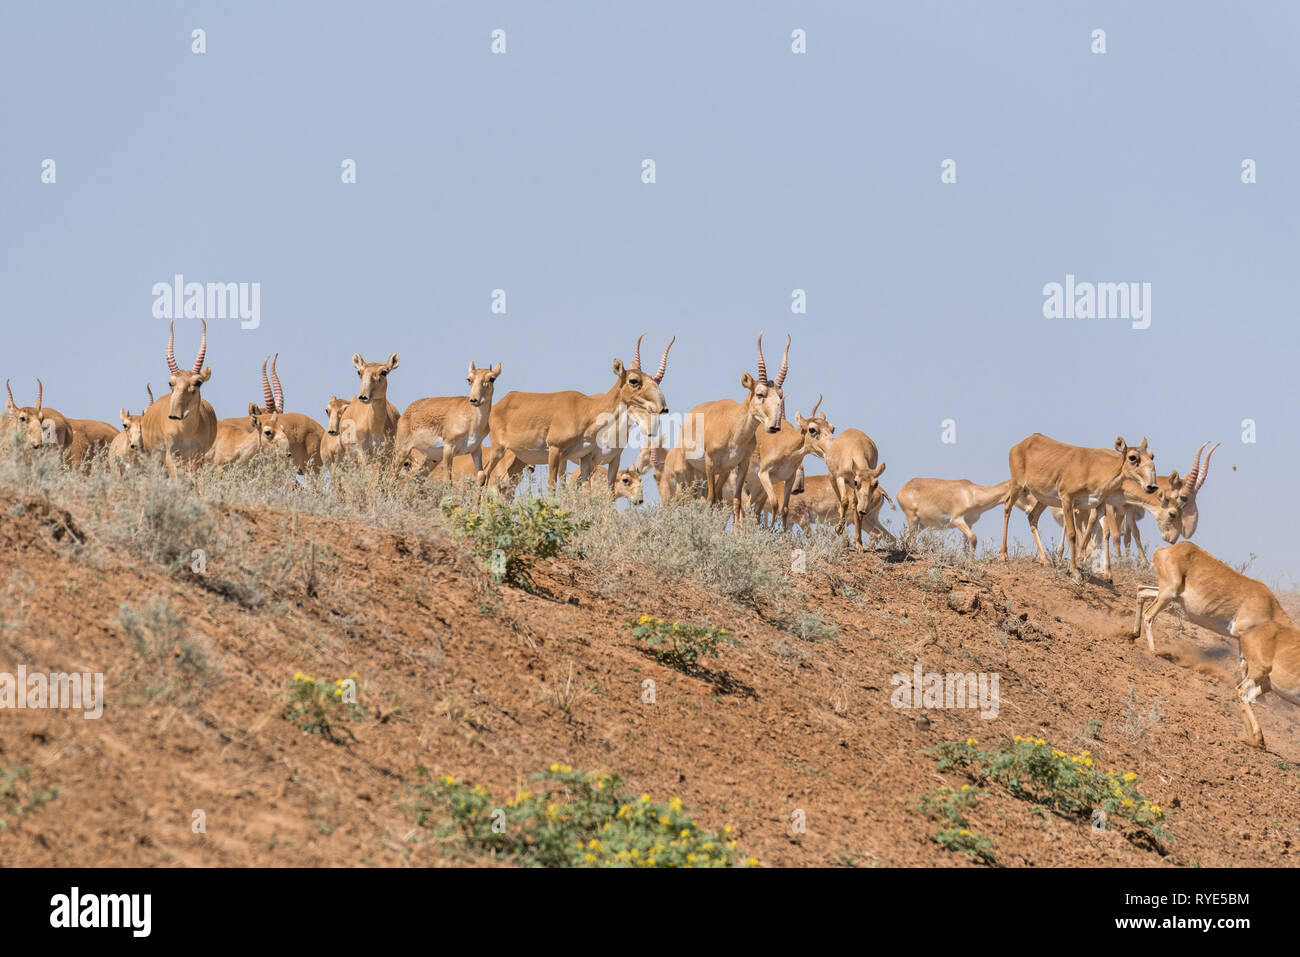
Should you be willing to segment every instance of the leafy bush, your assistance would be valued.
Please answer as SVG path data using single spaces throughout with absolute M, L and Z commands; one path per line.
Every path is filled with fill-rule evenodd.
M 336 744 L 346 743 L 344 735 L 353 741 L 358 740 L 345 722 L 365 719 L 366 711 L 348 697 L 349 681 L 353 690 L 358 676 L 355 671 L 348 679 L 341 678 L 329 683 L 298 671 L 289 687 L 289 699 L 282 714 L 286 720 L 303 722 L 300 726 L 305 733 L 320 735 L 326 740 Z
M 643 614 L 638 619 L 629 619 L 629 626 L 634 636 L 645 643 L 658 660 L 682 670 L 691 670 L 702 657 L 719 657 L 718 646 L 723 643 L 734 646 L 736 642 L 725 629 L 709 626 L 702 626 L 679 622 L 670 623 L 662 619 Z
M 450 526 L 471 542 L 475 556 L 489 563 L 489 569 L 498 581 L 530 591 L 535 588 L 530 572 L 536 560 L 557 556 L 574 535 L 586 527 L 586 523 L 573 517 L 566 509 L 556 507 L 545 499 L 527 498 L 513 504 L 504 503 L 493 497 L 486 498 L 480 512 L 473 512 L 457 504 L 449 494 L 440 502 L 440 510 Z
M 30 814 L 43 805 L 57 798 L 59 791 L 57 787 L 33 788 L 29 782 L 30 774 L 28 767 L 19 765 L 11 768 L 0 768 L 0 831 L 8 826 L 11 816 L 16 815 L 20 817 Z
M 993 844 L 989 838 L 969 830 L 966 812 L 978 806 L 982 793 L 979 788 L 965 783 L 959 791 L 944 785 L 922 797 L 917 803 L 917 808 L 929 817 L 946 825 L 943 829 L 931 835 L 932 840 L 949 850 L 965 853 L 970 856 L 994 864 Z
M 586 773 L 563 764 L 552 764 L 548 770 L 532 777 L 538 791 L 522 790 L 499 806 L 485 787 L 459 782 L 449 774 L 432 781 L 426 768 L 416 769 L 421 782 L 412 787 L 418 796 L 417 824 L 427 828 L 438 810 L 446 810 L 468 846 L 476 851 L 505 857 L 527 866 L 564 867 L 706 867 L 759 866 L 755 857 L 742 861 L 730 827 L 711 832 L 700 829 L 685 812 L 680 798 L 672 797 L 665 804 L 652 801 L 650 794 L 633 795 L 621 793 L 623 778 L 614 775 Z

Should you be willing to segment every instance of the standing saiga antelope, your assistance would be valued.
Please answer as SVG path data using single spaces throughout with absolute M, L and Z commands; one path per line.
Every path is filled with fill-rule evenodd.
M 806 456 L 811 454 L 824 459 L 833 439 L 835 428 L 824 415 L 817 415 L 822 401 L 821 395 L 807 418 L 797 411 L 794 424 L 782 420 L 780 431 L 774 433 L 762 428 L 755 428 L 756 446 L 751 462 L 747 487 L 757 515 L 770 510 L 774 527 L 779 512 L 783 533 L 787 522 L 791 491 L 795 484 L 794 479 Z
M 365 361 L 360 353 L 354 353 L 352 361 L 360 380 L 358 394 L 348 404 L 342 415 L 339 428 L 344 449 L 352 448 L 364 463 L 370 453 L 387 448 L 396 438 L 400 415 L 397 409 L 386 397 L 388 375 L 399 366 L 399 355 L 394 352 L 385 363 Z
M 326 466 L 335 464 L 343 457 L 345 450 L 344 432 L 342 426 L 343 417 L 351 401 L 332 395 L 326 407 L 326 419 L 328 424 L 322 439 L 320 451 L 322 462 Z M 351 440 L 345 444 L 347 449 L 355 445 L 355 433 L 350 433 Z
M 955 528 L 964 535 L 970 554 L 976 553 L 977 537 L 971 528 L 985 512 L 1003 504 L 1011 484 L 1010 479 L 989 487 L 964 479 L 918 478 L 910 479 L 898 492 L 897 499 L 908 525 L 907 532 L 909 538 L 913 538 L 925 529 L 942 530 Z M 1033 500 L 1025 495 L 1016 501 L 1017 506 L 1028 512 L 1033 508 Z
M 270 361 L 271 370 L 268 382 L 265 360 L 262 369 L 262 381 L 264 393 L 264 405 L 256 409 L 256 415 L 276 414 L 279 426 L 283 428 L 289 445 L 290 455 L 298 473 L 303 475 L 322 467 L 321 446 L 325 432 L 324 428 L 312 417 L 302 413 L 286 413 L 283 388 L 277 373 L 278 353 Z
M 836 529 L 837 533 L 841 532 L 852 514 L 855 529 L 853 539 L 856 547 L 861 548 L 862 514 L 856 507 L 857 489 L 876 483 L 885 469 L 884 463 L 877 466 L 878 450 L 873 440 L 860 430 L 850 428 L 834 438 L 824 456 L 833 487 L 840 504 L 840 517 Z
M 124 407 L 119 410 L 123 429 L 116 434 L 109 448 L 109 453 L 112 458 L 120 463 L 141 454 L 144 450 L 143 435 L 143 425 L 144 413 L 132 415 Z M 150 406 L 155 402 L 151 387 L 146 385 Z
M 548 465 L 548 488 L 553 492 L 568 460 L 580 461 L 579 482 L 589 480 L 595 452 L 609 453 L 611 437 L 615 443 L 625 438 L 617 435 L 617 422 L 626 412 L 638 410 L 654 417 L 669 410 L 657 381 L 636 365 L 626 368 L 620 359 L 614 359 L 612 367 L 616 381 L 607 393 L 588 395 L 575 391 L 548 393 L 510 392 L 493 407 L 490 419 L 490 448 L 483 464 L 481 484 L 486 485 L 500 461 L 510 452 L 525 466 Z
M 411 403 L 401 415 L 397 424 L 395 457 L 400 466 L 406 461 L 418 472 L 431 465 L 440 463 L 445 481 L 452 481 L 454 457 L 468 455 L 473 461 L 475 476 L 482 468 L 482 442 L 487 437 L 495 383 L 502 370 L 501 362 L 490 368 L 479 368 L 471 361 L 467 378 L 470 387 L 468 396 L 419 399 Z
M 201 386 L 211 378 L 211 368 L 203 365 L 206 352 L 206 320 L 203 324 L 201 342 L 192 369 L 184 370 L 177 365 L 174 353 L 174 319 L 170 325 L 169 340 L 165 355 L 169 371 L 170 394 L 151 404 L 144 414 L 142 433 L 144 447 L 148 452 L 162 452 L 170 478 L 177 478 L 177 459 L 196 461 L 206 454 L 214 443 L 217 431 L 217 417 L 211 405 L 201 397 Z
M 733 483 L 732 508 L 733 532 L 739 535 L 742 510 L 741 488 L 757 444 L 757 431 L 764 430 L 773 436 L 779 432 L 784 421 L 784 394 L 782 389 L 788 370 L 789 336 L 776 380 L 768 379 L 759 334 L 757 379 L 746 372 L 741 375 L 741 386 L 748 392 L 743 400 L 722 399 L 697 405 L 686 417 L 678 458 L 682 465 L 683 477 L 672 480 L 674 487 L 692 481 L 691 474 L 703 472 L 706 500 L 711 504 L 721 504 L 728 483 Z M 666 472 L 675 466 L 674 455 L 670 452 Z
M 1092 449 L 1064 444 L 1036 432 L 1012 448 L 1009 454 L 1011 478 L 1004 504 L 1004 522 L 1000 555 L 1004 560 L 1008 557 L 1007 534 L 1011 511 L 1026 492 L 1037 501 L 1029 515 L 1029 522 L 1042 564 L 1050 564 L 1036 525 L 1043 510 L 1054 505 L 1062 507 L 1065 523 L 1065 531 L 1071 546 L 1069 572 L 1077 578 L 1085 530 L 1076 527 L 1075 510 L 1079 508 L 1096 509 L 1112 501 L 1123 501 L 1123 485 L 1126 480 L 1135 484 L 1148 496 L 1157 492 L 1155 467 L 1145 436 L 1139 446 L 1129 446 L 1121 436 L 1115 439 L 1114 450 Z
M 242 464 L 247 462 L 264 449 L 273 449 L 288 462 L 292 462 L 293 458 L 288 437 L 277 413 L 262 413 L 256 404 L 250 404 L 248 416 L 218 420 L 216 437 L 211 447 L 205 455 L 205 461 L 219 465 Z
M 1224 636 L 1238 639 L 1242 679 L 1237 687 L 1248 736 L 1244 743 L 1263 749 L 1263 735 L 1252 709 L 1252 701 L 1271 690 L 1292 704 L 1300 704 L 1300 630 L 1282 608 L 1276 597 L 1263 583 L 1239 573 L 1193 543 L 1184 541 L 1155 551 L 1151 561 L 1157 577 L 1157 587 L 1143 586 L 1138 591 L 1134 638 L 1144 631 L 1150 650 L 1154 652 L 1153 620 L 1170 604 L 1179 604 L 1190 621 Z

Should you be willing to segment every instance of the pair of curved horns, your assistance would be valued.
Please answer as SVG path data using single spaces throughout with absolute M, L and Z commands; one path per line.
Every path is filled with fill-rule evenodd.
M 1205 441 L 1197 451 L 1193 467 L 1188 474 L 1185 481 L 1193 492 L 1197 492 L 1204 484 L 1208 475 L 1211 456 L 1221 443 L 1216 443 L 1209 451 L 1205 459 L 1203 473 L 1201 469 L 1201 454 L 1209 443 Z
M 169 371 L 173 375 L 181 373 L 181 371 L 175 359 L 174 348 L 175 341 L 174 320 L 172 320 L 169 333 L 169 340 L 165 355 Z M 206 336 L 206 321 L 202 319 L 202 334 L 201 341 L 195 362 L 191 371 L 196 374 L 202 370 L 207 345 Z
M 38 378 L 38 394 L 35 408 L 38 410 L 43 407 L 43 383 Z M 14 399 L 10 385 L 10 381 L 6 378 L 6 388 L 9 400 L 11 404 L 17 407 L 17 403 Z
M 779 371 L 774 383 L 777 388 L 781 388 L 788 372 L 788 356 L 791 338 L 788 334 L 787 342 Z M 758 379 L 767 381 L 766 367 L 761 345 L 762 337 L 764 333 L 760 333 L 758 340 Z
M 282 414 L 284 410 L 283 390 L 276 371 L 276 364 L 278 360 L 278 353 L 272 358 L 264 360 L 262 368 L 262 381 L 264 393 L 265 406 L 269 411 Z M 271 365 L 270 382 L 267 377 L 267 364 L 268 360 Z
M 658 370 L 652 377 L 657 383 L 661 383 L 666 372 L 666 367 L 668 354 L 671 347 L 675 342 L 675 336 L 674 336 L 663 352 Z M 644 337 L 643 333 L 637 340 L 634 356 L 633 367 L 641 369 L 640 350 L 641 342 Z

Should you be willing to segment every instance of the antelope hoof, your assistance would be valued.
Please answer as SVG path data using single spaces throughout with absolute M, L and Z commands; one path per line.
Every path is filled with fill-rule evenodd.
M 1250 747 L 1263 751 L 1267 750 L 1265 746 L 1262 734 L 1255 736 L 1238 739 L 1244 744 Z

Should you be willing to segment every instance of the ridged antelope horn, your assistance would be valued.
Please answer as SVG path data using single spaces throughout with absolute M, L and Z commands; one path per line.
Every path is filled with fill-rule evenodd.
M 151 385 L 147 383 L 147 391 L 149 398 L 149 405 L 152 406 L 155 401 L 154 396 L 152 392 Z
M 264 404 L 268 411 L 275 411 L 274 406 L 275 405 L 274 398 L 267 375 L 267 365 L 269 361 L 269 356 L 263 362 L 261 375 L 264 395 Z
M 1218 448 L 1220 443 L 1216 443 L 1207 453 L 1204 465 L 1204 469 L 1199 478 L 1195 487 L 1197 491 L 1203 486 L 1208 476 L 1210 461 L 1214 451 Z
M 1201 445 L 1196 454 L 1193 467 L 1187 474 L 1184 485 L 1194 492 L 1197 487 L 1198 476 L 1200 472 L 1200 461 L 1202 453 L 1209 443 L 1206 442 Z
M 35 408 L 36 408 L 39 418 L 39 413 L 43 406 L 43 383 L 38 378 L 38 394 Z
M 669 350 L 675 342 L 675 335 L 665 349 L 662 355 L 658 371 L 653 377 L 657 383 L 661 383 L 666 372 L 666 367 Z
M 174 320 L 171 321 L 169 333 L 169 339 L 165 354 L 169 372 L 174 375 L 180 373 L 180 369 L 175 359 L 174 350 L 175 337 L 174 330 Z
M 653 467 L 656 473 L 662 472 L 666 459 L 666 452 L 661 446 L 656 445 L 651 448 L 651 459 Z
M 788 334 L 787 341 L 781 364 L 775 383 L 777 388 L 781 388 L 788 372 L 788 355 L 791 339 Z
M 644 337 L 644 333 L 638 338 L 634 354 L 633 367 L 638 369 L 641 367 L 640 358 L 640 352 L 641 342 Z
M 202 332 L 201 341 L 193 369 L 191 370 L 196 374 L 201 372 L 206 352 L 207 343 L 206 338 L 206 320 L 201 320 L 202 324 Z
M 823 396 L 819 394 L 819 398 L 817 403 L 813 408 L 809 418 L 817 418 L 817 411 L 823 399 Z
M 275 398 L 275 412 L 282 414 L 284 411 L 284 399 L 283 390 L 277 372 L 276 368 L 278 360 L 278 353 L 272 358 L 271 365 L 271 378 L 272 386 Z
M 765 382 L 767 381 L 766 367 L 761 345 L 763 333 L 761 332 L 758 338 L 758 345 L 757 349 L 758 357 L 757 361 L 758 363 L 757 371 L 759 380 Z
M 13 396 L 9 381 L 7 378 L 6 383 L 6 388 L 10 404 L 16 407 L 16 403 Z

